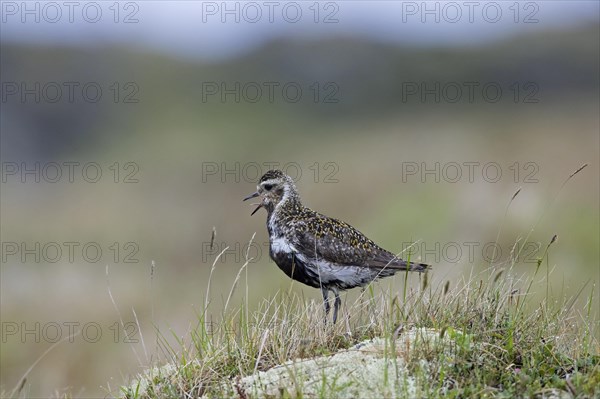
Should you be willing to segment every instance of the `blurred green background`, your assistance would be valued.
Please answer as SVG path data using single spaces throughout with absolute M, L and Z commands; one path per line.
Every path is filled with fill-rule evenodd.
M 549 252 L 553 297 L 573 296 L 587 283 L 577 307 L 583 312 L 585 298 L 599 281 L 599 24 L 595 21 L 566 26 L 542 26 L 478 44 L 430 45 L 393 43 L 361 35 L 279 36 L 239 54 L 211 61 L 122 44 L 62 45 L 57 43 L 2 41 L 0 66 L 2 75 L 1 144 L 2 169 L 1 390 L 8 394 L 31 365 L 59 338 L 68 338 L 70 326 L 83 334 L 61 343 L 38 362 L 26 379 L 25 396 L 38 397 L 70 392 L 76 397 L 102 397 L 154 362 L 166 360 L 156 342 L 156 328 L 176 347 L 174 335 L 187 340 L 202 308 L 211 265 L 217 253 L 230 246 L 215 271 L 211 292 L 216 320 L 244 258 L 249 240 L 256 233 L 247 274 L 251 308 L 280 290 L 289 290 L 290 282 L 269 259 L 264 212 L 249 217 L 252 208 L 240 200 L 255 189 L 255 180 L 274 163 L 295 177 L 305 204 L 323 213 L 347 221 L 386 248 L 398 252 L 417 241 L 413 257 L 433 264 L 432 285 L 484 270 L 489 265 L 490 247 L 502 225 L 495 266 L 507 266 L 514 242 L 524 245 L 513 276 L 531 272 L 554 233 L 559 236 Z M 52 84 L 39 100 L 20 92 L 23 81 L 30 88 L 50 82 L 93 82 L 104 90 L 99 102 L 86 101 L 77 89 L 73 102 L 64 97 L 52 103 Z M 82 178 L 82 167 L 94 161 L 103 173 L 94 184 Z M 293 103 L 280 89 L 290 83 L 303 89 L 299 100 Z M 377 283 L 377 290 L 402 290 L 402 277 Z M 492 101 L 480 89 L 487 84 L 503 89 L 498 101 Z M 295 283 L 291 289 L 319 301 L 318 291 Z M 21 176 L 22 167 L 33 168 L 39 162 L 40 182 L 32 174 Z M 244 89 L 221 98 L 221 85 L 234 89 L 237 81 Z M 585 162 L 590 165 L 559 190 L 565 179 Z M 54 162 L 62 165 L 63 177 L 52 183 Z M 71 183 L 64 162 L 77 162 Z M 275 85 L 273 101 L 267 98 L 265 81 Z M 440 89 L 421 98 L 420 84 L 435 91 L 437 81 Z M 506 205 L 518 188 L 523 188 L 504 217 Z M 265 91 L 257 102 L 251 101 L 257 85 Z M 468 98 L 465 84 L 476 84 L 472 101 Z M 465 90 L 456 102 L 453 93 L 457 85 Z M 137 343 L 128 343 L 125 331 L 132 332 Z M 76 243 L 70 260 L 66 243 Z M 95 248 L 100 247 L 103 255 L 96 260 Z M 35 254 L 23 254 L 23 244 Z M 242 292 L 233 297 L 238 306 Z M 217 234 L 211 248 L 213 226 Z M 56 245 L 64 252 L 55 257 Z M 93 180 L 96 167 L 86 177 Z

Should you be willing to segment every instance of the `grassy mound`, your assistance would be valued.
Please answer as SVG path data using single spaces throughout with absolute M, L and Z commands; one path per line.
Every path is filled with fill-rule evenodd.
M 281 293 L 263 302 L 258 310 L 250 312 L 245 305 L 224 311 L 218 323 L 208 322 L 207 313 L 199 315 L 197 327 L 191 332 L 189 342 L 180 341 L 181 347 L 164 346 L 174 360 L 165 366 L 152 368 L 120 390 L 123 398 L 238 397 L 375 397 L 600 397 L 600 363 L 597 321 L 594 314 L 594 289 L 587 295 L 557 301 L 534 294 L 532 288 L 548 293 L 547 264 L 540 259 L 535 271 L 529 276 L 517 275 L 514 264 L 491 268 L 465 279 L 451 288 L 449 282 L 436 287 L 429 286 L 427 277 L 422 278 L 418 288 L 407 288 L 399 295 L 375 294 L 372 286 L 366 288 L 354 303 L 344 304 L 341 321 L 334 325 L 324 322 L 322 304 L 287 293 Z M 338 359 L 341 354 L 359 352 L 364 345 L 378 346 L 375 361 L 350 355 Z M 577 302 L 585 312 L 575 311 Z

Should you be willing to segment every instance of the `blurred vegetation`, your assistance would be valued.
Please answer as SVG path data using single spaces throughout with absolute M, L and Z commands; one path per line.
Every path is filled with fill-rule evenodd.
M 261 151 L 261 140 L 272 140 L 270 145 L 281 148 L 288 145 L 289 136 L 301 129 L 304 140 L 318 137 L 328 124 L 352 123 L 392 116 L 431 116 L 467 111 L 472 118 L 487 120 L 491 113 L 506 116 L 500 109 L 519 113 L 531 111 L 520 101 L 515 104 L 512 91 L 503 93 L 499 103 L 487 103 L 482 98 L 480 87 L 489 82 L 499 83 L 505 92 L 513 83 L 534 82 L 540 91 L 532 96 L 542 102 L 537 108 L 568 107 L 571 99 L 576 105 L 597 99 L 599 85 L 597 47 L 599 34 L 597 24 L 576 30 L 538 33 L 480 47 L 456 48 L 400 47 L 349 38 L 330 39 L 314 42 L 279 40 L 240 58 L 209 64 L 132 51 L 128 48 L 94 47 L 88 49 L 35 47 L 3 44 L 1 65 L 4 82 L 29 82 L 99 82 L 104 89 L 103 98 L 96 104 L 87 103 L 77 96 L 75 102 L 60 101 L 56 104 L 21 102 L 11 96 L 3 105 L 3 159 L 36 159 L 78 155 L 134 145 L 137 139 L 143 139 L 146 147 L 152 142 L 180 138 L 188 145 L 227 147 L 227 155 L 252 158 L 252 150 Z M 219 95 L 209 96 L 207 102 L 203 102 L 203 84 L 207 82 L 225 82 L 230 89 L 235 83 L 266 82 L 296 82 L 306 91 L 298 103 L 285 102 L 277 88 L 274 102 L 267 101 L 266 89 L 261 100 L 254 104 L 243 100 L 236 104 L 230 94 L 223 104 Z M 478 82 L 474 104 L 469 102 L 466 93 L 455 105 L 445 101 L 435 104 L 431 95 L 423 102 L 417 94 L 403 98 L 404 84 L 426 82 L 430 88 L 436 83 Z M 140 91 L 131 97 L 139 100 L 138 104 L 122 104 L 130 90 L 121 89 L 120 101 L 115 104 L 109 86 L 115 82 L 135 82 Z M 321 89 L 322 98 L 316 103 L 310 86 L 316 82 L 337 84 L 339 91 Z M 339 101 L 334 104 L 323 104 L 326 94 Z M 194 137 L 180 136 L 182 129 L 195 131 Z M 239 153 L 231 154 L 233 143 L 242 143 Z M 167 126 L 171 127 L 168 137 L 157 133 Z M 521 88 L 523 97 L 533 91 Z M 493 130 L 484 133 L 499 134 Z
M 161 354 L 134 355 L 121 337 L 115 342 L 109 329 L 119 318 L 106 290 L 109 285 L 126 322 L 136 321 L 130 309 L 134 308 L 147 341 L 152 341 L 155 329 L 183 337 L 194 322 L 216 249 L 235 248 L 218 267 L 213 278 L 214 294 L 224 303 L 253 232 L 262 250 L 248 267 L 249 307 L 291 284 L 267 257 L 264 213 L 249 217 L 250 210 L 240 199 L 254 190 L 255 182 L 241 171 L 247 163 L 297 162 L 303 175 L 297 183 L 306 205 L 350 223 L 390 250 L 402 251 L 405 243 L 419 241 L 431 249 L 436 243 L 495 242 L 500 226 L 501 265 L 509 260 L 511 245 L 526 238 L 543 249 L 554 234 L 558 235 L 549 264 L 556 269 L 550 288 L 555 297 L 575 296 L 587 281 L 583 299 L 599 280 L 599 202 L 599 26 L 595 25 L 519 36 L 485 46 L 441 48 L 402 47 L 343 37 L 318 41 L 280 40 L 238 58 L 211 63 L 113 47 L 43 47 L 2 43 L 0 53 L 1 82 L 98 82 L 104 90 L 101 101 L 22 102 L 16 96 L 0 104 L 1 162 L 99 162 L 108 176 L 97 182 L 23 184 L 13 178 L 1 185 L 2 241 L 23 242 L 99 242 L 105 250 L 113 243 L 135 242 L 140 247 L 133 263 L 114 262 L 108 254 L 99 262 L 22 263 L 17 257 L 2 263 L 2 322 L 97 321 L 105 334 L 96 345 L 79 340 L 56 347 L 30 372 L 24 392 L 33 397 L 66 388 L 78 397 L 99 395 L 107 380 L 113 387 Z M 274 102 L 221 101 L 218 94 L 203 102 L 203 84 L 210 83 L 297 82 L 304 90 L 301 101 L 293 104 L 276 95 Z M 418 96 L 402 97 L 407 83 L 497 82 L 504 90 L 501 100 L 493 104 L 476 95 L 474 102 L 422 101 Z M 402 176 L 403 163 L 498 162 L 504 177 L 497 183 L 485 182 L 479 173 L 472 184 L 464 178 L 456 183 Z M 11 338 L 2 344 L 0 389 L 8 391 L 51 344 L 25 342 Z M 414 255 L 434 264 L 433 281 L 438 283 L 489 265 L 479 251 L 472 260 L 464 255 L 455 263 L 422 252 Z M 108 167 L 114 163 L 136 162 L 138 184 L 114 183 Z M 538 103 L 514 102 L 511 84 L 523 88 L 528 81 L 536 84 Z M 322 103 L 328 81 L 337 86 L 336 103 Z M 536 182 L 524 182 L 524 163 L 537 164 Z M 126 83 L 135 83 L 137 103 L 123 103 Z M 584 162 L 590 165 L 559 192 L 561 183 Z M 522 260 L 516 270 L 523 273 L 534 272 L 536 252 L 529 263 Z M 294 285 L 293 290 L 318 300 L 318 291 Z M 333 183 L 324 182 L 330 163 L 336 166 Z M 205 174 L 206 163 L 220 166 L 217 175 Z M 522 190 L 503 217 L 507 202 L 520 186 Z M 320 101 L 315 102 L 310 86 L 319 83 Z M 119 101 L 115 102 L 110 86 L 119 82 Z M 520 174 L 515 179 L 509 166 L 518 162 Z M 214 225 L 216 247 L 208 250 Z M 238 165 L 238 175 L 220 173 Z M 404 286 L 398 278 L 393 287 Z

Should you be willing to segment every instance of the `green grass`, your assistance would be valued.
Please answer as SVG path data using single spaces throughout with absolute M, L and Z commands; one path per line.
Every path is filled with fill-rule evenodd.
M 171 360 L 167 367 L 149 369 L 147 376 L 120 389 L 123 398 L 173 398 L 193 396 L 222 397 L 257 397 L 240 386 L 240 378 L 264 371 L 293 359 L 330 355 L 365 340 L 380 337 L 385 339 L 386 347 L 383 356 L 392 360 L 392 366 L 381 370 L 390 386 L 381 388 L 390 397 L 404 397 L 402 385 L 394 382 L 409 377 L 417 381 L 416 394 L 420 397 L 494 397 L 546 397 L 554 393 L 577 397 L 600 397 L 600 362 L 597 320 L 593 316 L 596 292 L 591 288 L 588 295 L 560 299 L 547 297 L 549 247 L 532 275 L 519 274 L 516 263 L 493 266 L 453 284 L 446 282 L 435 287 L 429 285 L 427 278 L 420 278 L 419 288 L 408 288 L 397 295 L 386 290 L 376 294 L 371 284 L 353 303 L 344 303 L 341 320 L 336 325 L 324 324 L 322 304 L 288 292 L 280 292 L 272 298 L 265 299 L 257 309 L 250 311 L 244 301 L 236 308 L 226 307 L 217 322 L 208 322 L 211 306 L 209 297 L 195 327 L 184 340 L 178 339 L 178 346 L 169 345 L 163 336 L 163 350 Z M 396 348 L 396 342 L 406 334 L 422 328 L 434 331 L 445 344 L 422 340 L 414 340 L 408 348 Z M 346 389 L 332 370 L 331 376 L 325 370 L 317 397 L 335 397 Z M 283 393 L 283 397 L 316 397 L 303 392 L 302 374 L 289 373 L 296 383 L 291 391 Z M 245 265 L 240 270 L 232 291 L 239 288 Z

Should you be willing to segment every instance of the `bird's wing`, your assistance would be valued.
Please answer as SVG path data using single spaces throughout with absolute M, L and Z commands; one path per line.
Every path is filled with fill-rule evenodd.
M 380 247 L 356 229 L 346 223 L 317 214 L 312 220 L 308 220 L 304 228 L 298 229 L 293 239 L 294 247 L 308 259 L 321 260 L 341 266 L 354 266 L 374 268 L 383 268 L 407 270 L 407 262 L 397 257 L 390 252 Z M 427 269 L 427 265 L 411 263 L 410 270 L 421 271 Z

